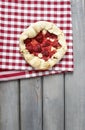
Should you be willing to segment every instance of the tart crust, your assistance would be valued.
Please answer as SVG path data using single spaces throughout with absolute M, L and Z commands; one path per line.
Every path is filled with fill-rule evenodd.
M 65 39 L 65 37 L 63 31 L 58 28 L 54 23 L 45 21 L 39 21 L 37 22 L 32 24 L 26 29 L 24 31 L 20 36 L 19 41 L 20 45 L 19 43 L 20 47 L 20 51 L 27 63 L 31 65 L 33 67 L 38 70 L 46 70 L 52 67 L 60 61 L 63 57 L 67 50 L 67 45 Z M 43 59 L 41 59 L 41 58 L 30 53 L 26 48 L 25 43 L 24 45 L 24 40 L 28 38 L 34 38 L 40 31 L 44 31 L 42 30 L 46 30 L 43 32 L 47 31 L 53 34 L 54 34 L 58 37 L 58 41 L 61 46 L 60 48 L 56 49 L 56 53 L 52 55 L 53 56 L 46 61 Z

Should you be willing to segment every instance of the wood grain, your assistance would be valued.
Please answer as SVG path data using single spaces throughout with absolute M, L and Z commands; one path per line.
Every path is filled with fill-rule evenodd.
M 64 130 L 64 79 L 63 75 L 57 75 L 53 76 L 49 76 L 44 78 L 43 83 L 43 130 Z
M 41 78 L 31 78 L 33 79 L 29 79 L 21 80 L 21 92 L 20 90 L 21 94 L 20 94 L 21 96 L 21 104 L 20 102 L 21 106 L 21 129 L 24 130 L 42 130 L 42 91 Z
M 84 8 L 83 4 L 83 0 L 72 0 L 72 8 L 73 26 L 73 35 L 74 53 L 74 58 L 75 66 L 74 73 L 72 74 L 67 74 L 65 78 L 65 110 L 65 123 L 66 129 L 64 130 L 85 130 L 85 26 L 84 26 L 85 24 L 83 12 Z
M 18 93 L 18 82 L 16 81 L 12 81 L 8 82 L 0 82 L 0 130 L 19 130 L 19 108 L 18 104 L 19 106 Z

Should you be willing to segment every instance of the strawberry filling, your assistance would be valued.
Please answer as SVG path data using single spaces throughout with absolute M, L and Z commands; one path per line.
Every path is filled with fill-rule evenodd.
M 58 41 L 58 39 L 57 35 L 50 33 L 48 31 L 44 34 L 41 30 L 41 32 L 39 32 L 37 36 L 33 38 L 28 38 L 24 40 L 24 45 L 25 43 L 26 48 L 30 53 L 36 55 L 34 56 L 39 56 L 37 55 L 41 54 L 41 57 L 40 58 L 45 60 L 46 62 L 50 57 L 51 59 L 52 55 L 56 53 L 56 49 L 60 48 L 61 46 Z

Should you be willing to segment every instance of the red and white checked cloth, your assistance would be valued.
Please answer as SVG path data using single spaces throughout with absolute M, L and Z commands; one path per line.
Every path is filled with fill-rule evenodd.
M 73 53 L 72 34 L 72 26 L 71 7 L 70 0 L 1 0 L 0 3 L 0 80 L 18 79 L 23 78 L 27 78 L 39 76 L 54 74 L 64 72 L 69 72 L 73 71 Z M 40 20 L 49 21 L 54 23 L 61 29 L 62 29 L 66 37 L 67 44 L 68 48 L 67 52 L 62 60 L 56 65 L 52 69 L 45 71 L 35 71 L 32 67 L 28 65 L 22 57 L 19 51 L 19 37 L 21 33 L 24 29 L 32 23 Z

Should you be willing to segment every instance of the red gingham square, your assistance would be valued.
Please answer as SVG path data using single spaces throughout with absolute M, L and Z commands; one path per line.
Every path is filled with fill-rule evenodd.
M 32 77 L 46 75 L 64 72 L 71 71 L 73 71 L 73 53 L 72 34 L 72 24 L 71 11 L 71 7 L 70 0 L 46 0 L 1 0 L 0 3 L 0 69 L 3 70 L 11 70 L 9 71 L 1 71 L 0 76 L 4 76 L 2 75 L 8 73 L 8 72 L 13 74 L 17 76 L 17 74 L 21 75 L 25 75 L 22 77 Z M 32 23 L 40 20 L 49 21 L 55 23 L 58 27 L 62 29 L 65 35 L 67 43 L 68 49 L 63 59 L 56 65 L 51 69 L 47 71 L 36 71 L 30 66 L 24 60 L 19 52 L 19 37 L 21 33 L 24 29 Z

